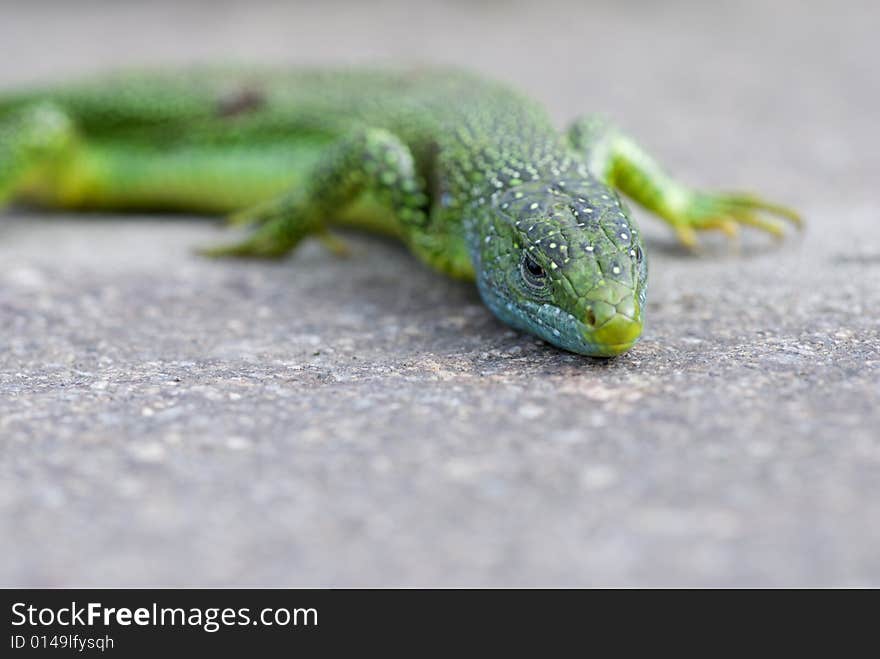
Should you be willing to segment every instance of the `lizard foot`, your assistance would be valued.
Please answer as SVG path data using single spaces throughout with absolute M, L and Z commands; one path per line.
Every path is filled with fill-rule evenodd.
M 305 225 L 298 223 L 290 218 L 278 218 L 262 225 L 244 240 L 233 244 L 204 248 L 196 251 L 201 255 L 216 258 L 256 258 L 279 259 L 285 256 L 293 250 L 307 233 Z
M 783 221 L 791 222 L 797 229 L 803 228 L 803 221 L 797 212 L 784 206 L 766 201 L 759 197 L 746 193 L 711 193 L 695 192 L 688 195 L 680 209 L 669 213 L 666 218 L 675 231 L 680 242 L 689 249 L 698 249 L 697 230 L 719 230 L 731 238 L 738 238 L 740 226 L 749 226 L 766 232 L 781 240 L 785 234 Z

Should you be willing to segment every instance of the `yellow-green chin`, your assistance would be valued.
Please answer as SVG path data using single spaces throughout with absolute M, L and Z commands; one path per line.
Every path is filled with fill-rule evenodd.
M 611 318 L 600 327 L 590 333 L 588 340 L 595 345 L 598 356 L 614 356 L 622 354 L 633 347 L 641 335 L 643 327 L 641 320 L 635 320 L 627 316 L 619 314 Z

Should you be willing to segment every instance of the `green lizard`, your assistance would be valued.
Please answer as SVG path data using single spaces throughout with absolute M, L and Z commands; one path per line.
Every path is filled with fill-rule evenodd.
M 324 235 L 329 224 L 365 227 L 401 238 L 425 263 L 450 276 L 475 280 L 484 302 L 503 321 L 569 351 L 594 356 L 616 356 L 632 347 L 642 332 L 648 269 L 640 234 L 619 192 L 659 215 L 688 247 L 696 244 L 696 231 L 713 228 L 733 235 L 744 224 L 781 236 L 783 226 L 767 213 L 799 223 L 796 213 L 751 195 L 707 193 L 691 189 L 667 175 L 631 138 L 600 117 L 583 117 L 560 136 L 541 106 L 506 86 L 463 73 L 425 70 L 268 72 L 200 70 L 174 74 L 132 74 L 55 88 L 15 91 L 0 95 L 0 204 L 15 200 L 60 208 L 178 210 L 232 214 L 236 221 L 254 225 L 246 241 L 205 251 L 216 256 L 279 257 L 290 252 L 306 235 Z

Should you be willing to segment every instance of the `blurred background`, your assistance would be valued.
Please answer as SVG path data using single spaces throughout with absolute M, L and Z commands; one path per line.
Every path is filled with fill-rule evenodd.
M 682 178 L 702 186 L 752 189 L 799 208 L 809 230 L 773 248 L 764 236 L 746 235 L 739 253 L 711 237 L 701 259 L 680 251 L 665 228 L 642 214 L 652 267 L 646 339 L 624 359 L 601 363 L 558 352 L 494 322 L 471 288 L 430 274 L 395 244 L 356 236 L 351 260 L 333 259 L 311 243 L 285 264 L 209 263 L 192 256 L 191 248 L 223 237 L 222 229 L 194 218 L 118 217 L 5 210 L 0 230 L 0 580 L 6 585 L 596 585 L 795 585 L 880 583 L 880 320 L 880 214 L 878 210 L 880 85 L 876 71 L 880 9 L 871 1 L 616 2 L 286 2 L 0 2 L 0 88 L 130 67 L 246 61 L 295 66 L 416 62 L 463 66 L 514 84 L 543 101 L 561 127 L 579 113 L 601 111 L 613 117 Z
M 445 64 L 472 68 L 515 84 L 542 99 L 560 123 L 583 111 L 605 111 L 662 149 L 663 154 L 731 185 L 738 163 L 754 152 L 764 161 L 779 157 L 778 177 L 791 186 L 791 160 L 807 156 L 831 178 L 828 185 L 853 185 L 850 177 L 877 171 L 879 155 L 872 149 L 851 150 L 869 135 L 877 107 L 876 48 L 872 38 L 880 24 L 878 12 L 871 2 L 721 2 L 708 6 L 698 1 L 548 2 L 370 2 L 170 1 L 121 3 L 84 0 L 74 3 L 47 0 L 31 3 L 4 2 L 3 39 L 8 57 L 0 70 L 3 84 L 59 78 L 128 66 L 251 61 L 290 65 L 372 64 L 384 61 Z M 713 140 L 730 155 L 729 162 L 706 167 L 699 149 L 678 139 L 684 123 L 696 134 L 705 124 L 713 128 Z M 788 118 L 784 134 L 775 121 L 781 114 Z M 790 142 L 804 152 L 784 152 Z

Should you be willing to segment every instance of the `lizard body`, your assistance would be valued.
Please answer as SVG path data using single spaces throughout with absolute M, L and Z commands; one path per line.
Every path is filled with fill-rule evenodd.
M 742 224 L 781 234 L 781 225 L 763 212 L 798 222 L 795 213 L 750 195 L 702 193 L 671 179 L 635 142 L 602 118 L 584 117 L 561 135 L 538 104 L 509 87 L 465 73 L 430 70 L 277 72 L 201 70 L 175 74 L 132 74 L 54 88 L 17 91 L 0 95 L 0 202 L 18 200 L 59 208 L 150 209 L 227 213 L 256 228 L 245 242 L 206 251 L 217 256 L 279 257 L 290 252 L 301 239 L 335 224 L 360 226 L 399 237 L 426 263 L 447 275 L 475 280 L 485 304 L 503 321 L 566 350 L 594 356 L 612 356 L 627 351 L 641 336 L 648 269 L 639 232 L 619 193 L 625 194 L 669 222 L 684 243 L 693 246 L 697 229 L 718 229 L 732 234 Z

